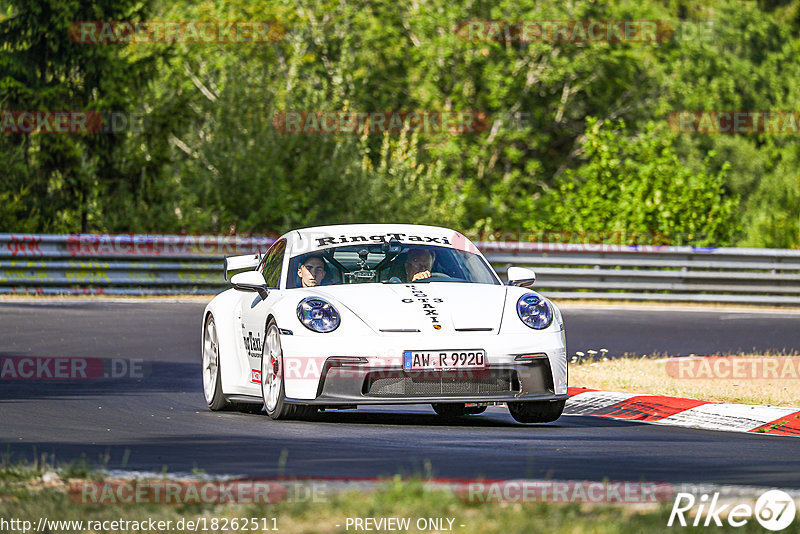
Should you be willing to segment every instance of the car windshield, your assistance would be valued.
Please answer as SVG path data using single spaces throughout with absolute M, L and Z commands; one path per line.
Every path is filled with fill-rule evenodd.
M 364 283 L 397 283 L 462 282 L 500 285 L 499 280 L 483 259 L 477 254 L 440 246 L 410 245 L 396 243 L 348 245 L 291 257 L 286 288 L 311 287 L 318 285 L 334 285 Z

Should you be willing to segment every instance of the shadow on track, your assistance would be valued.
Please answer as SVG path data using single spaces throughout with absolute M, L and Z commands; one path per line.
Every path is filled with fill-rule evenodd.
M 563 429 L 576 426 L 606 428 L 640 426 L 646 424 L 642 422 L 566 414 L 553 423 L 525 424 L 515 422 L 505 410 L 486 412 L 480 415 L 446 418 L 434 413 L 428 413 L 417 410 L 403 412 L 404 406 L 382 406 L 379 412 L 373 407 L 365 406 L 358 410 L 320 412 L 314 415 L 301 420 L 274 421 L 269 418 L 265 411 L 250 414 L 233 412 L 217 412 L 222 414 L 252 418 L 253 424 L 276 425 L 290 426 L 295 425 L 324 425 L 328 431 L 332 425 L 366 425 L 374 427 L 443 427 L 483 429 L 495 428 L 529 430 Z M 410 405 L 416 407 L 422 405 Z

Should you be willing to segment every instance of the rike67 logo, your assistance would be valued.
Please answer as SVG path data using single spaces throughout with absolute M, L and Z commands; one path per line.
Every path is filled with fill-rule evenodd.
M 732 527 L 740 527 L 746 525 L 750 520 L 754 519 L 764 528 L 771 531 L 779 531 L 788 527 L 795 518 L 796 506 L 792 497 L 782 490 L 768 490 L 757 499 L 754 506 L 745 503 L 731 504 L 719 504 L 719 493 L 715 493 L 710 498 L 708 494 L 702 494 L 698 499 L 693 494 L 681 492 L 677 494 L 667 525 L 671 527 L 676 524 L 685 528 L 690 520 L 692 526 L 722 526 L 725 522 Z M 691 516 L 695 517 L 692 522 Z

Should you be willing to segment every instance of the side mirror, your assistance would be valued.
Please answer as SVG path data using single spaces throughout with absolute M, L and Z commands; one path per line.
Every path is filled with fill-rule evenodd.
M 234 289 L 242 291 L 257 292 L 264 300 L 268 295 L 269 291 L 263 275 L 258 271 L 245 271 L 232 276 L 230 281 Z
M 509 267 L 507 272 L 508 280 L 508 285 L 526 287 L 532 286 L 535 282 L 536 278 L 535 272 L 531 268 L 515 267 Z

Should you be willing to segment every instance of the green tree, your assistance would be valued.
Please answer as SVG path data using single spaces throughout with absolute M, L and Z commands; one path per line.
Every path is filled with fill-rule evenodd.
M 149 150 L 164 140 L 166 131 L 143 132 L 137 144 L 127 142 L 135 135 L 128 132 L 104 134 L 5 134 L 0 142 L 0 154 L 9 164 L 11 177 L 0 184 L 0 198 L 13 200 L 2 204 L 0 220 L 7 228 L 62 232 L 88 231 L 94 229 L 122 229 L 122 224 L 108 224 L 106 216 L 111 214 L 110 221 L 125 219 L 124 228 L 147 230 L 146 219 L 156 224 L 166 222 L 152 217 L 152 212 L 163 208 L 165 197 L 156 192 L 161 188 L 160 171 L 166 159 L 157 150 Z M 132 57 L 117 45 L 75 42 L 70 33 L 71 26 L 78 21 L 142 20 L 149 4 L 136 0 L 101 2 L 93 0 L 44 0 L 33 2 L 13 0 L 8 3 L 7 15 L 0 24 L 0 109 L 8 111 L 90 111 L 123 115 L 142 110 L 139 99 L 149 80 L 156 75 L 156 55 Z
M 464 230 L 514 231 L 564 228 L 574 215 L 557 206 L 561 196 L 588 211 L 601 187 L 588 169 L 622 173 L 638 185 L 635 194 L 617 182 L 619 199 L 640 199 L 651 204 L 626 204 L 624 212 L 602 222 L 582 213 L 593 229 L 666 232 L 674 239 L 754 246 L 799 246 L 800 148 L 794 136 L 669 134 L 649 124 L 664 124 L 673 110 L 798 109 L 800 69 L 796 0 L 745 2 L 730 0 L 629 1 L 548 3 L 535 0 L 363 0 L 278 0 L 266 3 L 237 0 L 114 2 L 82 0 L 0 1 L 0 104 L 2 109 L 82 109 L 144 112 L 145 131 L 100 136 L 0 136 L 0 151 L 8 173 L 0 188 L 0 227 L 16 230 L 47 231 L 110 231 L 280 232 L 292 227 L 327 223 L 401 220 L 445 224 Z M 485 131 L 463 135 L 405 135 L 285 134 L 274 129 L 272 117 L 287 110 L 476 110 L 491 118 Z M 177 43 L 170 45 L 88 45 L 71 42 L 65 29 L 75 20 L 143 20 L 278 21 L 287 29 L 284 38 L 274 43 Z M 677 31 L 670 41 L 653 43 L 470 39 L 457 29 L 467 20 L 592 20 L 668 20 Z M 621 163 L 585 145 L 589 137 L 605 142 Z M 586 128 L 586 116 L 597 117 L 598 132 Z M 626 123 L 625 131 L 612 131 L 620 119 Z
M 684 167 L 672 148 L 672 135 L 660 132 L 653 122 L 647 125 L 644 133 L 630 137 L 622 121 L 616 127 L 589 117 L 583 144 L 582 164 L 576 169 L 567 170 L 545 200 L 546 215 L 543 221 L 531 220 L 529 230 L 599 232 L 612 238 L 628 236 L 632 243 L 641 242 L 643 235 L 651 236 L 647 243 L 705 246 L 729 246 L 737 229 L 736 210 L 738 198 L 727 195 L 724 187 L 727 165 L 715 173 L 704 171 L 694 172 Z
M 800 76 L 800 41 L 796 38 L 797 26 L 794 14 L 799 3 L 763 1 L 756 3 L 719 1 L 710 9 L 696 9 L 693 20 L 677 20 L 674 25 L 680 30 L 674 39 L 659 49 L 659 60 L 671 74 L 666 79 L 672 110 L 795 110 L 800 102 L 800 87 L 796 81 Z M 797 230 L 800 200 L 800 169 L 796 164 L 800 157 L 797 135 L 751 134 L 684 134 L 677 139 L 675 150 L 691 169 L 698 171 L 706 166 L 706 153 L 715 152 L 719 157 L 712 161 L 710 171 L 716 171 L 727 161 L 726 187 L 742 198 L 738 216 L 742 222 L 742 231 L 734 243 L 742 246 L 771 247 L 799 247 L 800 239 Z

